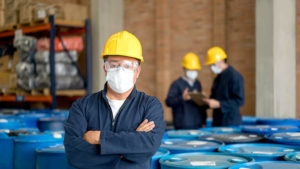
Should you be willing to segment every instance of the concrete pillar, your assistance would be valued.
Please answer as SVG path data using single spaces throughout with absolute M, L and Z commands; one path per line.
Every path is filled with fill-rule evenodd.
M 92 40 L 92 79 L 92 92 L 96 92 L 102 89 L 105 83 L 105 76 L 103 68 L 103 62 L 100 58 L 102 52 L 106 41 L 110 36 L 115 33 L 123 30 L 123 14 L 124 16 L 123 7 L 123 0 L 91 0 L 91 18 Z
M 296 38 L 296 0 L 256 0 L 256 115 L 263 117 L 292 118 L 296 117 L 296 50 L 295 46 Z
M 170 28 L 169 5 L 169 1 L 167 0 L 156 0 L 155 3 L 156 3 L 155 16 L 156 30 L 155 34 L 156 38 L 155 44 L 156 50 L 156 85 L 156 93 L 155 95 L 159 100 L 164 101 L 167 95 L 168 89 L 169 91 L 170 77 L 169 67 L 170 65 Z M 165 118 L 166 120 L 170 120 L 172 119 L 170 111 L 170 109 L 166 109 L 165 103 L 164 105 L 163 103 L 165 111 Z

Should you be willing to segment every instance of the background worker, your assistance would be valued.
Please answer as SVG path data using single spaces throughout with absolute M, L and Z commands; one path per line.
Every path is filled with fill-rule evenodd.
M 183 57 L 182 63 L 184 74 L 172 83 L 167 97 L 165 101 L 167 105 L 172 108 L 173 117 L 173 121 L 175 129 L 195 129 L 205 127 L 206 117 L 207 116 L 205 107 L 199 107 L 195 102 L 191 100 L 191 95 L 190 97 L 189 92 L 201 92 L 202 90 L 201 84 L 199 80 L 197 80 L 198 72 L 201 68 L 201 66 L 197 55 L 193 53 L 188 53 Z
M 244 103 L 244 84 L 242 75 L 238 72 L 231 66 L 227 65 L 227 56 L 223 49 L 219 47 L 213 47 L 208 50 L 207 54 L 207 58 L 206 65 L 210 66 L 213 73 L 217 74 L 216 78 L 215 78 L 212 86 L 210 99 L 203 99 L 208 104 L 209 108 L 213 109 L 213 119 L 212 126 L 236 126 L 241 124 L 241 119 L 240 108 Z
M 106 75 L 106 81 L 105 88 L 99 92 L 87 96 L 79 99 L 74 103 L 70 109 L 69 117 L 65 124 L 65 142 L 66 156 L 69 163 L 76 168 L 85 169 L 149 169 L 152 157 L 159 148 L 164 131 L 165 125 L 163 117 L 163 109 L 161 104 L 157 98 L 136 90 L 135 83 L 141 71 L 140 62 L 143 62 L 141 43 L 134 35 L 126 31 L 121 31 L 111 36 L 106 43 L 101 57 L 104 59 L 104 68 Z

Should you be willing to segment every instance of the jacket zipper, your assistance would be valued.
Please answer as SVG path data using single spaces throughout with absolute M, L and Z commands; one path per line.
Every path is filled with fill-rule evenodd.
M 113 115 L 113 113 L 111 108 L 109 104 L 106 99 L 104 99 L 107 106 L 109 107 L 111 119 L 111 126 L 114 132 L 115 132 L 115 122 L 117 118 L 118 117 L 120 112 L 124 107 L 128 101 L 130 99 L 126 99 L 125 101 L 119 110 L 114 120 Z

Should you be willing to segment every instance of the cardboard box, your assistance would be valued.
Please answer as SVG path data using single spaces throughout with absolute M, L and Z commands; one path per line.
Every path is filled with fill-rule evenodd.
M 80 5 L 72 3 L 63 3 L 57 5 L 60 6 L 63 11 L 64 15 L 64 20 L 71 21 L 85 21 L 83 20 L 87 19 L 88 15 L 87 11 L 87 7 L 83 5 Z
M 17 86 L 17 74 L 15 73 L 4 72 L 0 72 L 0 88 L 16 88 Z
M 9 71 L 9 70 L 11 67 L 11 59 L 9 55 L 5 55 L 5 56 L 0 57 L 0 72 L 4 72 L 5 70 L 5 72 Z
M 0 0 L 0 10 L 4 10 L 5 8 L 5 0 Z
M 0 57 L 0 72 L 15 72 L 15 70 L 16 66 L 19 61 L 19 57 L 18 52 L 15 52 L 14 56 L 5 55 L 5 56 Z
M 6 25 L 5 24 L 5 14 L 4 10 L 0 9 L 0 26 Z M 2 0 L 0 0 L 0 1 L 1 1 Z
M 5 12 L 5 25 L 15 25 L 19 23 L 19 18 L 18 20 L 19 16 L 19 10 L 15 9 L 15 10 L 10 9 L 6 9 Z

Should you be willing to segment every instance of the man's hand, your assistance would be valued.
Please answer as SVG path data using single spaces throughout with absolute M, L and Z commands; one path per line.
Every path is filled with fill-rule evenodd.
M 155 126 L 155 123 L 153 121 L 149 122 L 148 121 L 146 118 L 138 127 L 136 130 L 136 131 L 147 132 L 151 131 Z
M 203 99 L 203 101 L 207 103 L 207 104 L 210 108 L 215 109 L 220 108 L 220 102 L 218 100 L 212 99 Z
M 88 131 L 84 134 L 83 138 L 84 140 L 91 144 L 100 144 L 100 137 L 101 131 Z
M 183 100 L 187 101 L 192 99 L 191 98 L 191 97 L 188 92 L 188 88 L 186 88 L 183 93 Z

